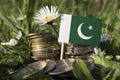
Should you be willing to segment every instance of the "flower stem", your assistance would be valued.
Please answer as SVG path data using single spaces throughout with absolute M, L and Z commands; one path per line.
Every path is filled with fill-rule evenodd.
M 55 30 L 55 26 L 52 25 L 52 27 L 55 32 L 58 38 L 58 33 L 56 29 Z
M 53 21 L 52 21 L 48 23 L 52 28 L 56 34 L 56 37 L 58 37 L 58 33 L 56 29 L 54 28 L 57 26 L 53 25 Z

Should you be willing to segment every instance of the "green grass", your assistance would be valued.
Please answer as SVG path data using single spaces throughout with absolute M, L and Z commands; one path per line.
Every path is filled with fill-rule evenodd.
M 7 61 L 11 60 L 16 63 L 21 65 L 21 66 L 27 63 L 30 63 L 31 61 L 30 55 L 31 53 L 31 48 L 30 48 L 28 39 L 26 37 L 27 34 L 37 32 L 42 32 L 42 30 L 38 27 L 39 25 L 34 24 L 34 20 L 33 18 L 40 8 L 41 8 L 46 5 L 50 6 L 53 5 L 58 7 L 60 14 L 71 14 L 75 15 L 82 16 L 90 17 L 99 18 L 103 20 L 102 31 L 102 33 L 106 33 L 110 35 L 109 41 L 101 46 L 107 52 L 108 56 L 109 54 L 114 56 L 117 55 L 115 54 L 120 55 L 120 19 L 120 15 L 119 11 L 120 7 L 120 1 L 118 0 L 0 0 L 0 43 L 3 42 L 8 42 L 10 39 L 15 37 L 15 35 L 14 34 L 20 30 L 23 32 L 23 38 L 19 41 L 23 43 L 21 44 L 20 42 L 17 46 L 13 47 L 9 47 L 9 46 L 2 48 L 4 47 L 0 47 L 0 64 L 7 64 Z M 5 67 L 5 70 L 7 74 L 9 74 L 9 70 L 14 71 L 13 68 L 14 67 Z M 58 24 L 56 28 L 57 28 L 57 31 L 59 31 L 59 25 L 60 27 L 59 19 L 55 20 Z M 19 17 L 24 17 L 22 16 L 26 16 L 23 20 L 19 21 L 18 20 Z M 52 30 L 47 27 L 46 29 L 52 31 L 54 35 L 54 33 L 53 30 Z M 1 66 L 0 68 L 4 73 L 4 69 L 3 71 Z M 8 49 L 7 51 L 4 49 Z M 12 52 L 10 51 L 8 50 L 12 50 Z

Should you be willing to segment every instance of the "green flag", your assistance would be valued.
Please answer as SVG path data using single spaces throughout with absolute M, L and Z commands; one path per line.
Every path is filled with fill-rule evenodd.
M 94 18 L 84 17 L 78 16 L 74 16 L 66 14 L 63 14 L 61 17 L 61 21 L 59 35 L 58 41 L 60 42 L 73 43 L 87 45 L 92 45 L 94 46 L 99 45 L 100 41 L 100 37 L 101 31 L 102 21 L 98 19 Z

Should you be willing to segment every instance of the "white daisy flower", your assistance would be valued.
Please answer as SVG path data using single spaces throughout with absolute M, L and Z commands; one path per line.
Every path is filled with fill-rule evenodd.
M 16 34 L 16 39 L 19 40 L 22 36 L 22 32 L 21 31 L 17 31 L 19 32 Z
M 3 45 L 14 46 L 18 44 L 18 40 L 22 37 L 22 32 L 20 31 L 19 30 L 15 37 L 17 39 L 10 39 L 10 41 L 8 42 L 4 42 L 0 44 Z
M 103 34 L 102 33 L 100 42 L 104 42 L 108 40 L 109 39 L 109 35 L 107 34 Z
M 15 39 L 10 39 L 10 41 L 8 42 L 1 43 L 1 45 L 3 45 L 14 46 L 18 44 L 18 41 Z
M 50 9 L 48 6 L 46 6 L 41 9 L 40 10 L 35 16 L 34 19 L 36 20 L 34 22 L 39 24 L 42 25 L 43 25 L 51 21 L 52 21 L 60 16 L 60 14 L 58 12 L 57 7 L 53 6 L 52 5 Z
M 103 51 L 99 48 L 94 48 L 94 53 L 97 54 L 103 52 L 101 53 L 105 53 L 105 51 Z
M 26 17 L 26 15 L 22 16 L 21 16 L 17 18 L 17 21 L 21 21 L 25 19 Z

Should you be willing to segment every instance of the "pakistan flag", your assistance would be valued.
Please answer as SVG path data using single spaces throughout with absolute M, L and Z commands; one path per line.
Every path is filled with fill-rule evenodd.
M 74 16 L 66 14 L 63 14 L 61 17 L 61 21 L 59 35 L 58 41 L 60 42 L 71 43 L 86 45 L 92 45 L 94 46 L 99 45 L 100 41 L 101 28 L 102 22 L 101 20 L 94 18 L 84 17 L 78 16 Z

